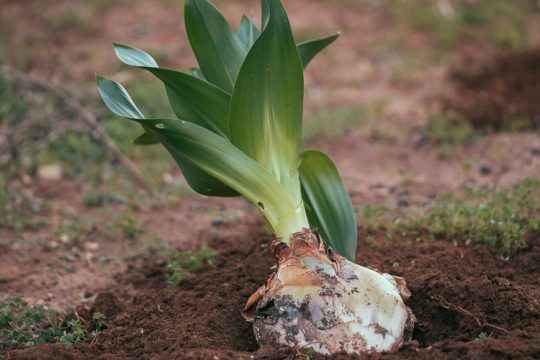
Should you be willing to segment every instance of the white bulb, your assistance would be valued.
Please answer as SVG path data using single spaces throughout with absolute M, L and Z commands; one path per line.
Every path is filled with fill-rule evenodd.
M 409 296 L 403 279 L 380 273 L 355 264 L 327 248 L 313 232 L 307 230 L 292 236 L 290 245 L 276 244 L 275 248 L 278 259 L 278 268 L 265 285 L 249 299 L 243 314 L 254 323 L 253 327 L 256 338 L 260 345 L 285 346 L 302 349 L 311 349 L 319 353 L 327 355 L 343 352 L 354 354 L 373 351 L 381 352 L 394 350 L 411 337 L 415 318 L 404 302 Z

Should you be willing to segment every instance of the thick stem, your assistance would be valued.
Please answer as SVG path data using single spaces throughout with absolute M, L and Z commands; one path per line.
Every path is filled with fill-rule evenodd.
M 280 215 L 276 224 L 270 224 L 278 240 L 286 244 L 289 244 L 291 235 L 295 233 L 302 232 L 310 227 L 303 202 L 298 206 L 298 207 Z

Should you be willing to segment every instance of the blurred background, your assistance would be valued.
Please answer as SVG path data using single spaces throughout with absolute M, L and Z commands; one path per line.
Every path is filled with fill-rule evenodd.
M 121 65 L 111 48 L 114 41 L 141 48 L 153 55 L 162 66 L 186 71 L 195 65 L 183 26 L 183 5 L 181 0 L 0 0 L 0 285 L 0 301 L 20 294 L 35 302 L 45 301 L 58 306 L 89 301 L 96 293 L 118 285 L 118 280 L 137 259 L 152 256 L 166 264 L 175 250 L 196 251 L 207 238 L 219 232 L 233 237 L 257 223 L 255 212 L 241 199 L 210 199 L 193 194 L 168 154 L 159 146 L 134 147 L 132 141 L 142 129 L 109 113 L 97 95 L 95 74 L 103 75 L 123 83 L 146 115 L 172 116 L 162 85 L 147 74 Z M 536 213 L 540 176 L 540 1 L 529 0 L 284 0 L 298 41 L 342 32 L 342 36 L 311 63 L 306 73 L 304 146 L 321 148 L 334 158 L 351 194 L 363 231 L 381 227 L 389 231 L 426 228 L 437 236 L 450 236 L 456 231 L 493 231 L 505 235 L 516 228 L 486 228 L 485 219 L 492 218 L 504 204 L 517 212 Z M 260 22 L 258 0 L 217 0 L 213 1 L 235 25 L 244 13 Z M 519 248 L 523 235 L 539 224 L 511 223 L 519 228 L 505 249 Z M 472 199 L 487 199 L 489 206 L 480 209 L 463 204 Z M 502 189 L 519 189 L 505 197 L 490 192 Z M 481 223 L 467 221 L 473 217 Z

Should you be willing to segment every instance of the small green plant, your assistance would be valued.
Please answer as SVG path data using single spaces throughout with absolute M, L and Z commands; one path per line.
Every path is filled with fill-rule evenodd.
M 111 204 L 124 204 L 128 201 L 126 198 L 111 191 L 93 191 L 85 194 L 83 201 L 86 207 L 100 207 Z
M 87 334 L 81 323 L 80 319 L 76 319 L 72 320 L 66 321 L 65 328 L 63 331 L 63 335 L 60 337 L 59 342 L 69 347 L 73 347 L 79 342 L 86 338 Z
M 485 340 L 489 338 L 489 335 L 485 332 L 480 332 L 475 340 L 476 341 L 480 341 Z
M 131 214 L 123 214 L 118 216 L 111 222 L 107 226 L 109 236 L 114 237 L 119 236 L 130 239 L 136 239 L 141 236 L 144 232 L 143 228 L 143 224 L 138 218 Z
M 68 243 L 76 245 L 82 242 L 96 230 L 96 221 L 93 217 L 89 217 L 85 216 L 79 218 L 74 221 L 67 224 L 61 224 L 57 229 L 55 233 L 58 238 L 64 243 Z
M 458 120 L 453 114 L 442 114 L 437 116 L 425 126 L 425 135 L 430 142 L 436 145 L 443 146 L 457 146 L 472 142 L 478 136 L 470 124 Z
M 20 192 L 12 190 L 8 191 L 5 187 L 0 186 L 0 229 L 4 228 L 18 232 L 29 230 L 36 230 L 42 228 L 48 224 L 47 220 L 37 214 L 42 210 L 39 204 L 34 203 Z
M 415 225 L 427 229 L 434 238 L 452 238 L 459 237 L 471 243 L 482 243 L 499 247 L 504 254 L 510 255 L 526 247 L 526 235 L 540 233 L 540 180 L 528 179 L 521 183 L 509 189 L 491 190 L 476 190 L 468 189 L 463 197 L 455 197 L 451 195 L 444 196 L 428 211 L 427 215 L 417 220 Z
M 359 214 L 361 222 L 367 230 L 376 230 L 380 228 L 388 222 L 384 221 L 388 216 L 391 210 L 388 207 L 369 204 L 365 204 L 361 209 Z
M 198 251 L 194 252 L 177 251 L 167 265 L 166 281 L 169 285 L 174 286 L 178 284 L 186 273 L 198 272 L 202 270 L 206 265 L 214 260 L 217 254 L 206 245 L 203 245 Z
M 368 230 L 386 229 L 388 238 L 392 239 L 395 234 L 419 233 L 428 234 L 433 239 L 457 239 L 464 240 L 466 244 L 475 243 L 481 243 L 499 248 L 504 255 L 510 256 L 527 247 L 527 236 L 540 233 L 540 179 L 525 179 L 524 181 L 506 189 L 478 189 L 466 188 L 464 193 L 460 195 L 450 193 L 439 196 L 434 203 L 423 209 L 420 214 L 399 214 L 383 207 L 368 205 L 364 207 L 361 215 Z
M 83 325 L 84 320 L 80 319 L 73 310 L 69 308 L 64 311 L 60 311 L 51 309 L 45 304 L 33 306 L 20 298 L 0 303 L 0 351 L 10 347 L 40 345 L 38 344 L 59 342 L 72 347 L 89 336 L 94 336 L 105 328 L 103 320 L 103 315 L 97 312 L 93 314 L 94 331 L 90 334 Z

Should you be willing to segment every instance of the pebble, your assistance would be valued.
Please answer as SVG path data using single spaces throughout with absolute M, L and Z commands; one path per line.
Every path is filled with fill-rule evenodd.
M 397 205 L 401 207 L 405 207 L 409 206 L 409 201 L 405 196 L 401 196 L 398 198 L 398 202 Z
M 95 251 L 99 249 L 99 244 L 96 242 L 85 242 L 83 246 L 85 250 L 91 252 L 91 251 Z
M 39 179 L 52 181 L 59 180 L 63 177 L 62 176 L 63 171 L 61 165 L 57 164 L 46 164 L 48 165 L 43 165 L 38 168 L 37 173 Z
M 488 165 L 485 164 L 481 166 L 480 169 L 481 174 L 486 175 L 491 174 L 492 172 L 492 168 Z
M 216 226 L 223 225 L 225 222 L 223 218 L 224 217 L 218 216 L 217 217 L 216 216 L 212 222 L 212 225 Z

